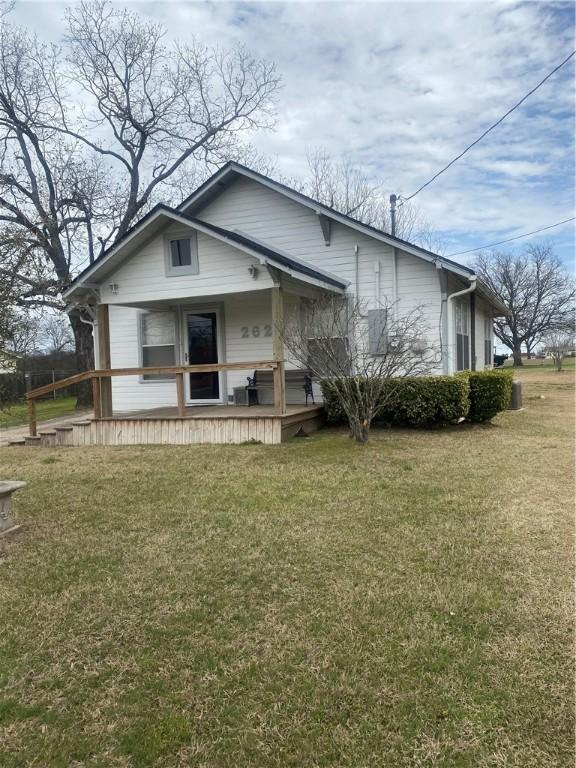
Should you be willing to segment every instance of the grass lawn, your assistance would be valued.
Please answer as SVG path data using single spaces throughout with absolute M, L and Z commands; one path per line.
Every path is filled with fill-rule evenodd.
M 546 370 L 554 370 L 554 365 L 551 358 L 533 358 L 529 359 L 524 359 L 522 367 L 515 370 L 521 370 L 527 368 L 538 368 Z M 572 357 L 566 357 L 563 361 L 562 366 L 564 371 L 565 370 L 574 372 L 576 364 L 576 358 Z M 504 367 L 513 367 L 513 362 L 512 358 L 508 358 L 504 363 Z
M 518 373 L 525 380 L 525 411 L 500 415 L 493 425 L 425 432 L 401 430 L 375 432 L 367 447 L 353 444 L 343 431 L 327 431 L 282 445 L 31 449 L 0 448 L 1 477 L 29 480 L 14 506 L 23 531 L 0 545 L 0 766 L 21 767 L 298 768 L 343 767 L 544 768 L 573 766 L 572 596 L 573 562 L 573 374 L 530 369 Z
M 73 413 L 76 407 L 76 397 L 58 397 L 57 399 L 37 400 L 37 421 L 44 421 L 61 417 Z M 27 413 L 27 405 L 25 402 L 6 405 L 0 409 L 0 428 L 4 428 L 16 426 L 27 423 L 28 418 Z

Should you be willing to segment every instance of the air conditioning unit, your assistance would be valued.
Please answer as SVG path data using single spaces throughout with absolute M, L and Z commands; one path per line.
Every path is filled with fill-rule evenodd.
M 423 355 L 426 351 L 427 347 L 427 343 L 426 339 L 418 338 L 413 340 L 411 347 L 413 352 L 418 355 Z
M 401 339 L 398 337 L 393 335 L 389 335 L 387 341 L 388 348 L 391 350 L 395 350 L 399 348 L 401 345 Z

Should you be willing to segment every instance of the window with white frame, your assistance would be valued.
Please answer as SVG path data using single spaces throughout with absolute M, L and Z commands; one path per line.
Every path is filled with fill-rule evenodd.
M 152 311 L 140 313 L 140 331 L 141 361 L 142 367 L 151 367 L 172 366 L 176 364 L 176 330 L 174 313 L 169 311 Z M 173 374 L 143 374 L 142 381 L 170 380 L 175 378 Z
M 197 236 L 196 232 L 190 232 L 185 235 L 179 236 L 166 236 L 165 241 L 165 254 L 166 276 L 175 276 L 187 274 L 198 274 L 199 270 L 197 242 Z
M 484 323 L 484 362 L 485 366 L 490 366 L 493 361 L 492 349 L 493 343 L 492 344 L 493 323 L 491 317 L 486 317 Z
M 469 323 L 469 306 L 467 300 L 462 300 L 456 301 L 455 308 L 456 347 L 456 368 L 458 371 L 470 369 Z

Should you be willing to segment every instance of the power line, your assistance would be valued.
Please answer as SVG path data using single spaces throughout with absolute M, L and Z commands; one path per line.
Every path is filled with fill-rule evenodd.
M 576 220 L 576 217 L 572 217 L 563 221 L 557 222 L 557 223 L 540 228 L 531 232 L 525 233 L 505 240 L 490 244 L 481 246 L 460 252 L 449 254 L 448 257 L 459 256 L 483 249 L 493 247 L 519 239 L 553 228 L 557 227 L 563 224 Z
M 421 186 L 411 195 L 407 197 L 402 197 L 402 201 L 405 202 L 413 198 L 429 185 L 461 158 L 471 149 L 481 141 L 493 130 L 500 124 L 514 111 L 521 105 L 537 90 L 572 58 L 576 53 L 576 49 L 549 73 L 519 101 L 491 126 L 486 130 L 472 143 L 467 147 L 429 180 Z

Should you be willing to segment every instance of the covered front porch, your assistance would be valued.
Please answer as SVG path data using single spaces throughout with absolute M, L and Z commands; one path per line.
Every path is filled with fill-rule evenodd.
M 251 442 L 278 443 L 296 434 L 308 434 L 321 426 L 323 420 L 317 383 L 313 395 L 302 386 L 306 372 L 286 359 L 280 331 L 283 322 L 286 305 L 293 307 L 305 291 L 294 279 L 286 292 L 284 280 L 270 288 L 227 295 L 187 298 L 170 302 L 144 302 L 127 305 L 100 303 L 95 306 L 96 369 L 27 393 L 30 410 L 30 443 L 58 445 L 95 445 L 233 443 Z M 35 399 L 81 381 L 91 385 L 94 410 L 93 418 L 43 434 L 36 429 L 34 410 Z

